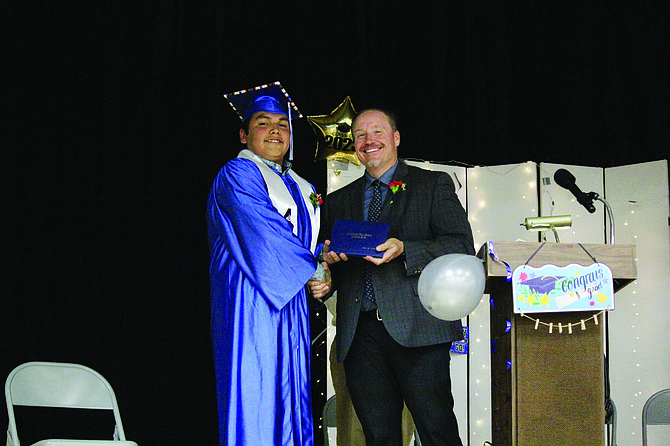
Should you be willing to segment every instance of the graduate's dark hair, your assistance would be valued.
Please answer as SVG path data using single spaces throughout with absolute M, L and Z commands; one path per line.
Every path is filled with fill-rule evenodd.
M 244 133 L 248 135 L 249 131 L 251 116 L 249 117 L 243 121 L 242 126 L 243 127 L 241 127 L 244 132 Z

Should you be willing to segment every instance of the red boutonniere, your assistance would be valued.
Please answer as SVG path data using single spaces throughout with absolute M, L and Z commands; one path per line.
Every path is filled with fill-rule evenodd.
M 309 197 L 310 201 L 314 207 L 314 209 L 317 209 L 323 202 L 323 200 L 320 194 L 315 194 L 317 193 L 312 192 Z
M 400 190 L 406 190 L 406 184 L 401 181 L 395 180 L 390 183 L 389 186 L 390 189 L 394 195 Z M 390 203 L 393 203 L 393 200 L 391 200 Z
M 406 185 L 402 182 L 397 180 L 390 183 L 389 186 L 392 192 L 395 194 L 400 190 L 406 190 Z

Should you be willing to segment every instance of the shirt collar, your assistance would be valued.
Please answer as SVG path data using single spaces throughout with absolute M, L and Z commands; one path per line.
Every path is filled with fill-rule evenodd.
M 397 160 L 396 163 L 383 174 L 379 179 L 383 183 L 388 186 L 390 184 L 398 164 Z M 364 175 L 365 179 L 365 189 L 369 188 L 376 179 L 370 175 L 366 171 Z
M 270 160 L 264 159 L 266 158 L 259 157 L 265 164 L 282 175 L 286 175 L 291 168 L 292 167 L 292 163 L 286 160 L 283 160 L 283 165 L 280 165 L 280 164 Z

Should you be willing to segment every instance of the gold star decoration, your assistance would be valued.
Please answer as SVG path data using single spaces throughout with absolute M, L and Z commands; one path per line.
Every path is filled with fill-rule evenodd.
M 608 296 L 604 293 L 599 293 L 595 296 L 597 296 L 597 299 L 600 304 L 605 305 L 608 298 Z
M 356 155 L 354 147 L 351 125 L 356 116 L 356 112 L 352 104 L 348 95 L 343 102 L 328 115 L 307 116 L 308 121 L 317 135 L 317 147 L 314 160 L 327 159 L 347 160 L 358 166 L 360 165 L 360 161 Z
M 547 296 L 547 293 L 545 293 L 541 296 L 539 296 L 540 305 L 538 306 L 545 306 L 549 307 L 550 306 L 549 303 L 550 302 L 552 298 Z

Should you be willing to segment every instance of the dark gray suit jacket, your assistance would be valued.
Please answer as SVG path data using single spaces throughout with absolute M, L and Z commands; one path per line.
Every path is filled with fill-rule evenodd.
M 400 344 L 407 347 L 416 347 L 443 343 L 463 339 L 461 321 L 444 321 L 434 317 L 425 310 L 418 297 L 418 282 L 420 273 L 433 259 L 449 253 L 474 254 L 473 236 L 466 214 L 455 193 L 453 181 L 449 175 L 443 172 L 433 172 L 410 166 L 400 160 L 392 179 L 405 183 L 405 190 L 400 189 L 395 195 L 390 190 L 382 207 L 380 221 L 390 223 L 389 238 L 397 238 L 404 243 L 405 254 L 388 263 L 378 266 L 371 264 L 377 306 L 387 331 Z M 333 285 L 337 292 L 337 331 L 338 361 L 343 361 L 350 347 L 356 330 L 363 293 L 365 259 L 350 256 L 349 261 L 332 264 Z M 322 208 L 322 239 L 329 239 L 335 219 L 363 220 L 363 204 L 365 181 L 363 177 L 328 196 Z

